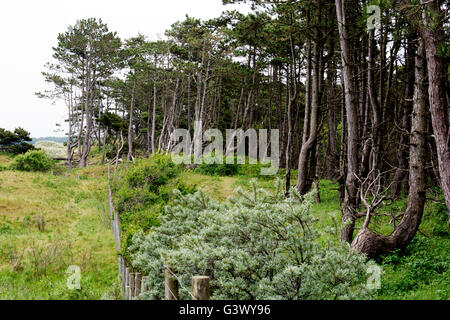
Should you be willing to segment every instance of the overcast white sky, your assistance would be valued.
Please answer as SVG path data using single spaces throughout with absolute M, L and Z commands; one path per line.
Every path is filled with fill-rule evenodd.
M 154 40 L 175 22 L 184 18 L 186 14 L 195 17 L 205 19 L 219 16 L 222 11 L 237 8 L 233 6 L 222 6 L 222 0 L 75 0 L 32 0 L 24 1 L 0 1 L 0 39 L 1 43 L 0 58 L 0 128 L 11 130 L 19 126 L 31 132 L 31 137 L 64 136 L 64 132 L 54 132 L 58 129 L 56 124 L 64 122 L 66 111 L 64 103 L 52 104 L 50 100 L 36 98 L 34 92 L 45 91 L 46 85 L 41 74 L 45 63 L 51 61 L 52 47 L 57 45 L 57 34 L 63 32 L 78 19 L 93 17 L 102 18 L 108 25 L 111 31 L 117 31 L 120 38 L 127 38 L 141 33 Z

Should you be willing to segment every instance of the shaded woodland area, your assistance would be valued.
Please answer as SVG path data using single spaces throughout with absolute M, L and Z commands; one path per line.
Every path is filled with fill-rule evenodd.
M 406 0 L 371 2 L 350 0 L 278 1 L 224 1 L 224 4 L 242 2 L 252 4 L 253 12 L 247 15 L 228 10 L 215 19 L 204 21 L 189 17 L 172 25 L 164 40 L 152 41 L 142 35 L 122 40 L 99 19 L 81 20 L 58 36 L 58 44 L 54 49 L 54 61 L 48 64 L 43 74 L 53 89 L 38 95 L 53 99 L 64 99 L 68 109 L 68 138 L 67 149 L 69 166 L 87 167 L 90 150 L 97 147 L 103 151 L 103 162 L 124 157 L 130 160 L 160 152 L 170 152 L 175 145 L 170 136 L 174 129 L 185 128 L 194 134 L 194 121 L 202 121 L 204 128 L 231 129 L 280 129 L 281 165 L 285 170 L 285 186 L 290 187 L 292 171 L 298 172 L 296 187 L 300 194 L 307 194 L 318 179 L 338 180 L 342 215 L 341 240 L 349 243 L 359 252 L 374 258 L 407 246 L 416 234 L 422 219 L 428 189 L 441 188 L 448 210 L 450 207 L 450 122 L 448 6 L 443 0 L 411 1 Z M 386 237 L 370 229 L 372 217 L 381 214 L 379 209 L 402 196 L 408 196 L 407 210 L 391 217 L 393 232 Z M 376 28 L 368 28 L 368 21 L 373 13 L 366 9 L 368 5 L 380 6 L 381 18 Z M 364 220 L 363 227 L 356 232 L 355 225 L 358 219 Z

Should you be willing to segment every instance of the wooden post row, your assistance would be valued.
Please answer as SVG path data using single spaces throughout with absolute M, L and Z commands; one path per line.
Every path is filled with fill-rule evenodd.
M 124 296 L 125 294 L 125 299 L 130 299 L 129 294 L 129 280 L 130 272 L 130 268 L 125 268 L 125 276 L 124 281 L 125 285 L 125 289 Z
M 147 290 L 147 286 L 146 281 L 147 283 L 147 277 L 145 276 L 142 277 L 141 289 L 141 293 L 145 293 Z

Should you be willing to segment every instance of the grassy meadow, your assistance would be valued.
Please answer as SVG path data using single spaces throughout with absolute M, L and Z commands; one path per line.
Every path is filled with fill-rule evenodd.
M 114 288 L 117 276 L 114 242 L 109 223 L 106 188 L 107 184 L 104 168 L 92 167 L 85 170 L 75 170 L 70 174 L 56 176 L 49 173 L 31 173 L 12 171 L 0 171 L 0 299 L 100 299 Z M 67 289 L 67 268 L 73 265 L 79 266 L 81 270 L 81 290 L 72 291 Z M 6 165 L 8 157 L 2 156 L 1 161 Z

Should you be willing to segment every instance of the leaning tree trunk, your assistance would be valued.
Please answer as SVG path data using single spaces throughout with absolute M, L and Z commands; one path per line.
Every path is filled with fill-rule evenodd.
M 298 167 L 298 176 L 297 189 L 300 194 L 305 194 L 310 191 L 307 188 L 307 180 L 308 176 L 307 163 L 308 155 L 311 154 L 315 155 L 315 153 L 311 151 L 315 144 L 317 138 L 318 128 L 318 115 L 319 103 L 318 99 L 319 93 L 319 82 L 318 84 L 319 77 L 318 73 L 314 71 L 313 82 L 313 89 L 311 111 L 309 136 L 305 143 L 301 147 L 299 158 Z
M 425 175 L 426 157 L 426 133 L 427 127 L 426 90 L 424 82 L 426 78 L 424 56 L 424 48 L 422 40 L 419 45 L 418 52 L 416 59 L 416 74 L 412 123 L 410 142 L 410 185 L 407 209 L 400 223 L 390 236 L 386 236 L 380 235 L 375 233 L 368 228 L 370 220 L 370 213 L 369 213 L 363 226 L 352 243 L 351 247 L 360 253 L 365 254 L 370 258 L 376 258 L 380 256 L 385 255 L 397 249 L 404 249 L 411 241 L 414 237 L 419 227 L 423 214 L 426 197 L 426 179 Z
M 310 191 L 307 182 L 308 174 L 307 165 L 308 155 L 312 154 L 314 157 L 316 152 L 311 152 L 315 146 L 318 134 L 318 117 L 320 100 L 320 52 L 321 54 L 320 45 L 319 30 L 316 30 L 313 42 L 313 50 L 312 57 L 308 56 L 313 62 L 313 70 L 312 81 L 310 90 L 313 90 L 309 92 L 310 96 L 306 99 L 311 99 L 310 112 L 305 112 L 305 126 L 309 126 L 309 128 L 304 128 L 303 142 L 300 151 L 298 163 L 298 178 L 296 187 L 299 193 L 303 195 Z M 317 9 L 317 18 L 320 22 L 320 3 Z M 308 137 L 306 140 L 306 134 L 308 131 Z M 312 63 L 309 60 L 308 63 Z

